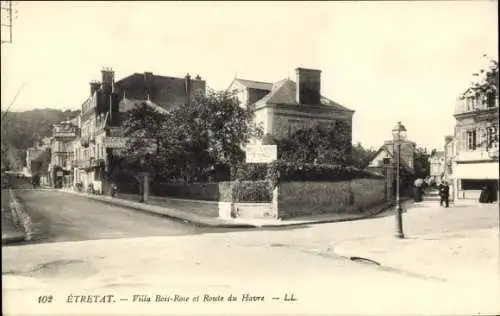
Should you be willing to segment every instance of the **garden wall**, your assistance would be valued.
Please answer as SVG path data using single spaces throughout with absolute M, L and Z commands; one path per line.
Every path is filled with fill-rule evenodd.
M 355 179 L 348 181 L 326 182 L 309 181 L 299 182 L 282 182 L 279 187 L 278 209 L 280 218 L 287 218 L 301 216 L 314 215 L 328 213 L 338 213 L 361 212 L 367 208 L 377 205 L 381 205 L 386 202 L 385 191 L 385 183 L 384 179 Z

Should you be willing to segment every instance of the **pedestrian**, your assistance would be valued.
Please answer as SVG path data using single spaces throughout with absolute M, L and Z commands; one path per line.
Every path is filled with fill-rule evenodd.
M 446 208 L 450 207 L 449 206 L 449 186 L 446 180 L 442 181 L 439 187 L 440 202 L 440 206 L 443 206 L 443 203 Z
M 490 191 L 488 187 L 486 186 L 484 186 L 481 191 L 480 197 L 479 200 L 480 203 L 490 203 L 491 199 L 490 195 Z

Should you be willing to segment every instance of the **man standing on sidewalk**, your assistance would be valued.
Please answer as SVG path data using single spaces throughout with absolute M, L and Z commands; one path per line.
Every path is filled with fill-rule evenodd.
M 446 180 L 443 180 L 439 186 L 440 204 L 442 207 L 444 202 L 446 208 L 450 207 L 449 206 L 449 186 Z

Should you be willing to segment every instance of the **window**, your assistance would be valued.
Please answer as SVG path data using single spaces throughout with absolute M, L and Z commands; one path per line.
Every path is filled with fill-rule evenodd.
M 391 159 L 389 158 L 383 158 L 383 164 L 385 165 L 389 165 L 391 161 Z
M 466 111 L 471 111 L 472 107 L 472 101 L 470 97 L 466 97 L 465 99 L 466 105 Z
M 475 130 L 470 130 L 466 132 L 466 148 L 468 151 L 472 151 L 476 149 L 476 144 L 477 146 L 476 140 L 477 142 L 476 134 L 476 130 L 474 129 Z
M 498 126 L 490 126 L 492 127 L 488 127 L 486 131 L 486 140 L 487 142 L 486 146 L 487 150 L 497 150 L 498 148 Z

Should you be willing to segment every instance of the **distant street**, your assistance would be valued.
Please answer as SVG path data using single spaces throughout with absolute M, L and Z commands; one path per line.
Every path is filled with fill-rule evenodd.
M 47 242 L 76 241 L 100 239 L 155 236 L 189 235 L 210 232 L 225 232 L 229 229 L 223 229 L 199 227 L 179 221 L 152 214 L 124 208 L 61 192 L 50 190 L 19 190 L 15 193 L 21 200 L 32 217 L 35 234 L 35 242 Z

